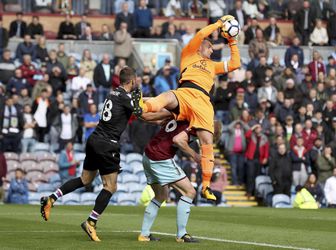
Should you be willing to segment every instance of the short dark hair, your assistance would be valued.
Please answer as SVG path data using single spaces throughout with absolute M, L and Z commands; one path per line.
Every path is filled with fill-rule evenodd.
M 129 83 L 136 75 L 135 70 L 132 68 L 127 66 L 122 69 L 121 70 L 119 74 L 120 82 L 121 85 L 125 85 Z

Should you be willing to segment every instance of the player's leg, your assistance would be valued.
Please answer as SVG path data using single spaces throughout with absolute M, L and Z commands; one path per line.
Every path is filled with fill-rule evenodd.
M 172 187 L 179 191 L 182 195 L 177 205 L 177 239 L 176 237 L 177 242 L 185 242 L 190 243 L 199 242 L 189 234 L 187 232 L 186 228 L 188 221 L 190 213 L 190 208 L 194 199 L 196 195 L 196 192 L 189 179 L 187 178 L 183 178 L 185 179 L 180 180 L 175 183 L 171 184 Z
M 141 230 L 141 234 L 138 237 L 138 241 L 158 241 L 159 239 L 154 237 L 150 232 L 153 224 L 157 216 L 159 209 L 160 208 L 162 203 L 167 199 L 169 190 L 167 185 L 162 187 L 161 185 L 157 184 L 151 184 L 151 186 L 155 194 L 155 196 L 151 201 L 146 208 L 144 213 L 144 217 Z
M 210 132 L 206 130 L 197 130 L 197 135 L 200 141 L 201 147 L 201 152 L 202 160 L 201 158 L 202 178 L 202 196 L 207 199 L 212 200 L 216 200 L 215 196 L 212 192 L 210 188 L 210 182 L 214 165 L 213 144 L 213 134 Z
M 70 180 L 65 183 L 52 194 L 48 197 L 42 197 L 41 200 L 41 214 L 43 218 L 47 221 L 49 219 L 50 215 L 50 211 L 54 203 L 59 198 L 65 195 L 74 191 L 79 188 L 83 187 L 91 183 L 95 177 L 97 172 L 96 170 L 91 171 L 87 170 L 83 170 L 81 177 L 78 177 Z
M 99 194 L 98 195 L 96 199 L 94 207 L 89 216 L 87 220 L 81 224 L 82 229 L 87 233 L 91 240 L 96 241 L 100 241 L 96 233 L 96 224 L 99 218 L 107 206 L 111 198 L 113 193 L 116 191 L 117 187 L 117 180 L 118 172 L 113 172 L 113 173 L 102 175 L 101 176 L 103 184 L 103 188 Z
M 139 91 L 133 91 L 132 94 L 132 99 L 134 107 L 134 114 L 137 116 L 141 116 L 142 113 L 151 112 L 157 112 L 164 108 L 171 110 L 175 109 L 178 105 L 178 101 L 174 93 L 170 91 L 169 92 L 165 92 L 156 97 L 148 99 L 145 103 L 144 101 L 143 103 L 142 96 L 140 89 Z

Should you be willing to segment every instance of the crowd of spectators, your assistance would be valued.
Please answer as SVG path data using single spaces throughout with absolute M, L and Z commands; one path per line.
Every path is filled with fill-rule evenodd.
M 314 31 L 306 33 L 306 23 L 300 24 L 295 18 L 302 12 L 301 21 L 312 15 L 325 19 L 317 9 L 318 5 L 303 0 L 295 15 L 291 0 L 285 9 L 282 1 L 275 1 L 281 13 L 286 10 L 283 18 L 294 18 L 294 27 L 303 27 L 303 31 L 291 40 L 284 56 L 284 65 L 278 56 L 269 59 L 269 47 L 282 42 L 275 17 L 270 17 L 271 4 L 236 1 L 230 5 L 226 0 L 224 10 L 209 16 L 215 19 L 223 13 L 229 12 L 241 22 L 249 49 L 250 62 L 239 70 L 219 77 L 212 99 L 217 117 L 224 125 L 220 148 L 231 165 L 232 184 L 245 185 L 248 198 L 255 193 L 255 178 L 261 174 L 270 175 L 275 193 L 290 194 L 292 186 L 305 186 L 320 204 L 336 205 L 335 177 L 336 137 L 336 52 L 331 49 L 329 58 L 322 58 L 317 50 L 313 51 L 311 63 L 306 64 L 301 44 L 309 37 L 323 37 Z M 59 44 L 57 49 L 47 49 L 43 28 L 37 16 L 33 17 L 31 24 L 27 25 L 22 19 L 22 13 L 17 13 L 17 19 L 11 23 L 9 31 L 0 23 L 0 44 L 2 55 L 0 62 L 0 117 L 1 151 L 33 152 L 36 141 L 50 143 L 54 151 L 61 154 L 65 168 L 78 166 L 71 155 L 72 143 L 84 143 L 97 124 L 99 117 L 99 109 L 109 91 L 119 85 L 118 72 L 128 62 L 132 47 L 131 37 L 176 38 L 186 45 L 196 32 L 190 27 L 183 25 L 176 27 L 174 17 L 170 17 L 162 26 L 152 27 L 152 12 L 148 11 L 145 0 L 139 0 L 139 8 L 130 1 L 117 1 L 120 5 L 115 24 L 116 32 L 111 34 L 104 24 L 100 35 L 93 33 L 86 14 L 78 24 L 72 24 L 70 15 L 60 24 L 58 39 L 105 40 L 115 40 L 115 55 L 104 54 L 101 61 L 94 61 L 90 49 L 84 49 L 80 62 L 68 54 L 63 43 Z M 137 77 L 145 97 L 152 97 L 178 86 L 179 68 L 173 65 L 170 59 L 166 59 L 164 66 L 156 72 L 152 72 L 150 66 L 145 66 Z M 135 152 L 142 153 L 147 143 L 158 127 L 134 119 L 129 125 L 122 139 L 122 153 Z M 214 46 L 213 60 L 221 60 L 225 41 L 215 31 L 212 35 Z M 179 159 L 196 183 L 197 164 L 184 155 Z M 213 179 L 222 180 L 213 189 L 219 192 L 226 184 L 224 169 L 218 167 Z M 8 38 L 17 36 L 23 38 L 14 52 L 7 49 Z M 264 30 L 259 28 L 257 19 L 269 18 L 270 25 Z M 312 42 L 319 45 L 333 44 L 332 36 L 324 42 Z M 324 29 L 319 19 L 315 19 L 317 29 Z M 198 2 L 194 1 L 193 13 L 199 11 Z M 171 1 L 167 1 L 175 14 L 176 9 Z M 209 1 L 209 6 L 217 4 L 222 1 Z M 70 177 L 72 172 L 67 169 L 64 174 Z M 322 5 L 328 10 L 333 13 L 330 6 Z M 134 21 L 138 17 L 142 22 Z

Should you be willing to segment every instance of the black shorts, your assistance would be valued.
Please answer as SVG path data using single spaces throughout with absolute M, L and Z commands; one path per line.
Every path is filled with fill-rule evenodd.
M 120 147 L 117 142 L 113 142 L 108 140 L 92 134 L 88 139 L 86 146 L 86 156 L 84 162 L 83 169 L 91 171 L 99 170 L 100 175 L 105 175 L 110 174 L 116 172 L 120 173 Z

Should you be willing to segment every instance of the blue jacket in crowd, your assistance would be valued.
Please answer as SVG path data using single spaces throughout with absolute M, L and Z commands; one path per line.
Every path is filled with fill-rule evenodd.
M 10 185 L 8 192 L 7 201 L 8 203 L 21 204 L 28 204 L 28 185 L 26 180 L 24 179 L 18 180 L 14 178 L 11 182 Z
M 134 13 L 134 17 L 135 23 L 137 28 L 148 28 L 152 27 L 153 21 L 153 19 L 151 11 L 147 8 L 145 9 L 136 9 Z

